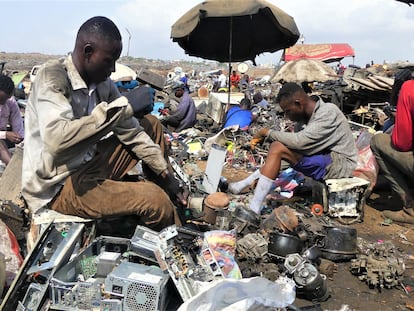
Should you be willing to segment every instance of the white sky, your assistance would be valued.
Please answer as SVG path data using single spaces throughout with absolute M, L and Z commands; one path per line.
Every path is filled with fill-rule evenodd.
M 55 55 L 62 55 L 72 50 L 77 30 L 84 21 L 93 16 L 102 15 L 112 19 L 118 26 L 123 37 L 124 45 L 123 56 L 128 54 L 128 29 L 131 34 L 129 49 L 129 56 L 168 60 L 184 59 L 191 60 L 200 60 L 186 55 L 180 47 L 170 39 L 171 25 L 188 10 L 200 2 L 195 0 L 76 0 L 72 1 L 56 0 L 43 1 L 25 0 L 0 0 L 1 21 L 0 34 L 0 51 L 25 53 L 34 52 Z M 353 64 L 362 66 L 372 61 L 376 63 L 406 61 L 414 62 L 414 7 L 394 0 L 269 0 L 294 18 L 299 30 L 305 36 L 305 43 L 348 43 L 354 48 L 356 57 Z M 278 63 L 281 52 L 266 53 L 257 58 L 257 64 Z M 342 62 L 348 64 L 353 62 L 351 57 Z

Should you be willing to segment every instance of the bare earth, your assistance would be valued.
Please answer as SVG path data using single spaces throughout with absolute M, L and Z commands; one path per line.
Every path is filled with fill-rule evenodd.
M 332 296 L 325 302 L 320 303 L 321 310 L 340 310 L 343 305 L 348 305 L 350 310 L 373 310 L 380 311 L 403 310 L 414 310 L 414 290 L 407 294 L 402 288 L 384 289 L 380 291 L 376 289 L 371 289 L 350 272 L 350 262 L 337 263 L 337 271 L 327 283 Z M 365 207 L 365 216 L 363 222 L 350 225 L 357 229 L 358 235 L 369 242 L 375 242 L 381 240 L 390 240 L 405 253 L 406 270 L 404 275 L 406 284 L 411 284 L 414 289 L 414 226 L 401 226 L 397 224 L 384 225 L 384 220 L 381 215 L 381 210 L 388 209 L 398 209 L 398 205 L 389 195 L 387 190 L 374 190 Z M 28 71 L 35 65 L 41 64 L 50 59 L 61 57 L 34 53 L 28 54 L 0 52 L 0 62 L 6 61 L 5 72 L 22 71 Z M 135 67 L 143 67 L 156 66 L 160 72 L 166 72 L 178 64 L 169 64 L 168 68 L 165 64 L 141 61 L 136 60 Z M 230 181 L 239 180 L 246 176 L 246 172 L 231 168 L 224 170 L 223 175 Z M 294 304 L 300 307 L 312 305 L 312 301 L 298 300 Z
M 363 222 L 349 225 L 357 229 L 358 236 L 371 243 L 379 241 L 390 241 L 406 255 L 404 260 L 406 267 L 404 277 L 406 285 L 411 284 L 413 291 L 407 294 L 401 287 L 389 289 L 370 289 L 368 285 L 350 272 L 351 262 L 337 263 L 337 271 L 327 282 L 331 296 L 327 301 L 320 303 L 321 310 L 339 310 L 346 304 L 350 308 L 345 310 L 378 311 L 414 310 L 414 226 L 401 226 L 397 224 L 384 225 L 384 220 L 381 215 L 381 211 L 387 209 L 398 209 L 398 202 L 390 197 L 390 192 L 386 189 L 375 189 L 367 201 Z M 228 168 L 223 171 L 223 175 L 227 178 L 229 182 L 239 180 L 245 177 L 248 173 L 232 168 Z M 294 304 L 299 307 L 305 307 L 314 305 L 311 301 L 297 299 Z

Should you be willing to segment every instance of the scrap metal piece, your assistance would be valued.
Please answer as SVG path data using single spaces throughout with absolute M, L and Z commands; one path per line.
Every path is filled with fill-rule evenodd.
M 327 287 L 326 277 L 322 275 L 318 272 L 317 268 L 310 263 L 303 263 L 294 273 L 294 280 L 297 285 L 297 291 L 298 295 L 310 300 L 325 301 L 331 296 Z
M 246 235 L 237 241 L 237 251 L 240 257 L 250 259 L 257 260 L 255 259 L 260 259 L 267 255 L 268 251 L 268 244 L 265 238 L 261 234 L 257 233 L 251 233 Z
M 405 264 L 402 257 L 397 257 L 398 253 L 391 243 L 377 243 L 368 246 L 369 250 L 365 250 L 365 254 L 358 255 L 356 259 L 351 260 L 351 273 L 357 276 L 361 281 L 365 281 L 370 288 L 377 288 L 380 290 L 383 288 L 392 288 L 398 286 L 402 282 L 405 269 Z
M 274 263 L 263 262 L 257 263 L 252 263 L 252 262 L 248 260 L 246 261 L 240 261 L 239 263 L 239 267 L 243 276 L 243 278 L 248 278 L 258 276 L 266 278 L 272 281 L 276 281 L 280 276 L 280 271 L 279 273 L 278 265 Z

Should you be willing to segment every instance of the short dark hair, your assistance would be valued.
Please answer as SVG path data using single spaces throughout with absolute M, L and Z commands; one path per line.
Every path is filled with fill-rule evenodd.
M 400 70 L 395 74 L 394 81 L 391 92 L 390 101 L 391 106 L 395 106 L 397 105 L 399 93 L 403 83 L 407 81 L 412 79 L 412 71 L 409 69 L 403 69 L 401 70 Z
M 292 82 L 288 82 L 283 85 L 278 94 L 276 100 L 277 103 L 280 103 L 281 100 L 285 98 L 289 98 L 299 91 L 304 92 L 302 87 L 301 86 L 297 84 Z
M 253 99 L 254 103 L 258 103 L 263 100 L 263 95 L 259 92 L 258 92 L 253 95 Z
M 95 36 L 103 40 L 107 41 L 111 41 L 116 40 L 121 41 L 122 39 L 121 35 L 118 28 L 114 22 L 107 18 L 102 16 L 96 16 L 89 19 L 80 26 L 77 36 L 77 41 L 81 34 L 82 35 Z
M 243 98 L 240 102 L 240 107 L 244 107 L 247 109 L 245 110 L 250 110 L 251 108 L 251 101 L 247 98 Z
M 8 76 L 4 75 L 0 75 L 0 90 L 5 92 L 6 94 L 11 95 L 12 95 L 15 88 L 15 86 L 13 80 Z

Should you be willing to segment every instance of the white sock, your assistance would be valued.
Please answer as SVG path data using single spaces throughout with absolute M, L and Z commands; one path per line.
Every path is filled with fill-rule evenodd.
M 266 196 L 269 192 L 274 182 L 274 180 L 267 177 L 263 175 L 261 175 L 255 189 L 253 198 L 250 202 L 249 208 L 258 214 L 262 213 L 261 212 L 262 204 Z
M 260 169 L 257 169 L 257 170 L 244 179 L 240 181 L 236 182 L 230 183 L 228 187 L 229 191 L 233 193 L 234 194 L 238 194 L 246 187 L 250 185 L 257 179 L 261 176 L 260 171 Z

